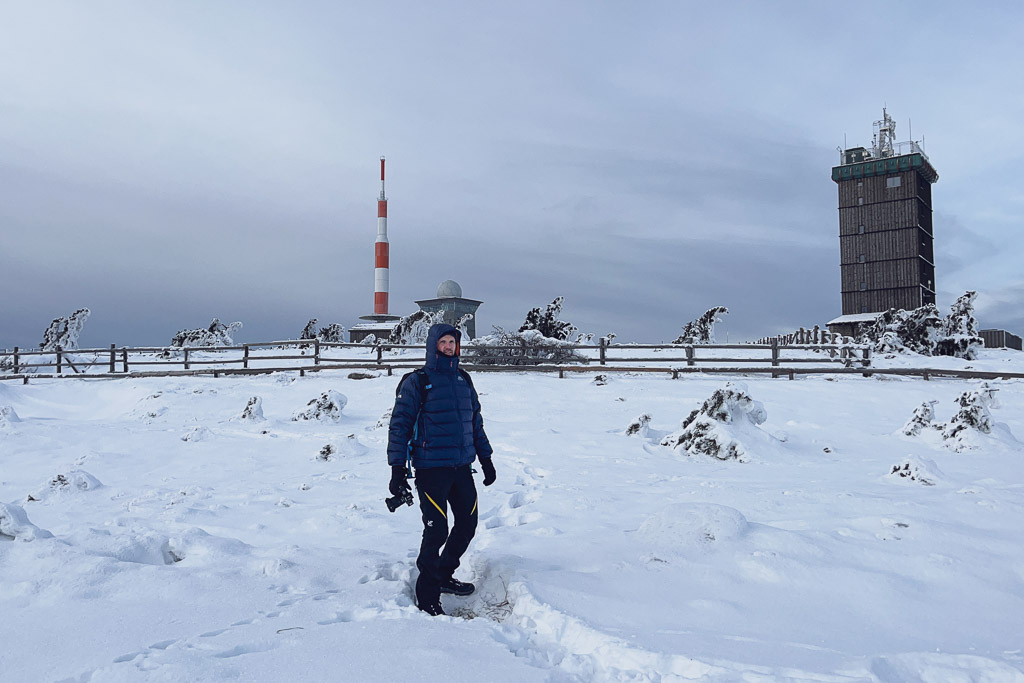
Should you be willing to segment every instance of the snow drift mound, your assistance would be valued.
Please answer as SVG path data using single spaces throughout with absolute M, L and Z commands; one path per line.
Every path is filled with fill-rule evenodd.
M 309 401 L 305 410 L 296 412 L 293 416 L 292 421 L 307 420 L 329 420 L 336 421 L 340 420 L 342 412 L 347 403 L 347 397 L 334 390 L 328 390 L 318 398 Z
M 65 473 L 58 474 L 52 479 L 29 496 L 27 501 L 34 502 L 46 500 L 56 496 L 63 496 L 86 492 L 97 489 L 103 486 L 99 480 L 84 470 L 72 470 Z
M 265 420 L 262 407 L 262 398 L 258 396 L 251 396 L 241 413 L 237 415 L 235 419 L 251 422 L 260 422 Z
M 359 441 L 358 437 L 354 434 L 350 434 L 344 439 L 332 442 L 322 447 L 316 457 L 317 460 L 326 461 L 330 461 L 339 458 L 344 458 L 364 455 L 368 452 L 368 448 Z
M 6 430 L 11 428 L 13 424 L 21 421 L 19 417 L 12 406 L 6 405 L 4 406 L 0 406 L 0 430 Z
M 767 414 L 762 404 L 749 396 L 744 385 L 737 383 L 728 383 L 721 389 L 717 390 L 701 406 L 681 422 L 682 430 L 665 436 L 660 443 L 689 455 L 708 455 L 720 460 L 735 459 L 744 462 L 750 450 L 763 450 L 774 446 L 779 441 L 758 427 L 766 421 Z
M 18 505 L 0 503 L 0 541 L 7 541 L 14 540 L 29 541 L 44 538 L 53 538 L 51 533 L 36 526 L 30 522 L 24 509 Z
M 736 509 L 722 505 L 705 503 L 683 503 L 672 505 L 646 519 L 636 532 L 654 551 L 663 554 L 682 554 L 709 549 L 712 545 L 739 538 L 746 534 L 749 527 L 746 518 Z

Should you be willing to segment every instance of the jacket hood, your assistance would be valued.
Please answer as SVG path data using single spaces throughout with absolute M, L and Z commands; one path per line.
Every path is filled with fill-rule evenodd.
M 426 343 L 425 364 L 426 369 L 445 371 L 457 371 L 461 349 L 461 332 L 456 328 L 448 324 L 442 323 L 433 325 L 429 330 Z M 439 353 L 437 349 L 437 343 L 440 338 L 449 334 L 455 337 L 456 343 L 456 354 L 450 358 Z

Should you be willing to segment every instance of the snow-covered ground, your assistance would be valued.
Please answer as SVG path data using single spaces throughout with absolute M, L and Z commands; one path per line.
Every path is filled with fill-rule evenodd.
M 497 484 L 480 490 L 480 529 L 456 577 L 478 584 L 475 596 L 442 598 L 451 617 L 429 618 L 412 606 L 411 589 L 421 525 L 413 507 L 387 512 L 386 428 L 379 422 L 393 402 L 397 375 L 354 380 L 334 371 L 300 377 L 292 373 L 247 378 L 51 379 L 0 383 L 0 675 L 3 681 L 328 681 L 677 681 L 1024 681 L 1024 444 L 1024 381 L 994 381 L 993 430 L 944 441 L 938 429 L 907 437 L 901 430 L 921 404 L 932 400 L 935 422 L 950 421 L 959 396 L 981 382 L 821 375 L 788 379 L 611 375 L 603 385 L 593 375 L 475 374 L 488 433 L 496 449 Z M 768 419 L 718 425 L 745 447 L 744 461 L 716 459 L 659 444 L 726 381 L 740 382 Z M 980 362 L 940 361 L 958 367 L 1024 371 L 1024 354 L 988 351 Z M 309 404 L 327 392 L 327 403 L 346 404 L 337 420 Z M 651 422 L 628 437 L 626 427 L 645 413 Z

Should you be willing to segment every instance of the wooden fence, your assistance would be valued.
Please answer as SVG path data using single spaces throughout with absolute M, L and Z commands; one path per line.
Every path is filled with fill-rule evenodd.
M 758 340 L 755 344 L 768 344 L 777 343 L 784 346 L 791 345 L 838 345 L 853 344 L 854 340 L 850 337 L 846 337 L 815 325 L 812 329 L 801 328 L 794 333 L 770 337 L 764 337 Z
M 425 350 L 423 345 L 373 345 L 322 342 L 318 340 L 288 340 L 227 347 L 196 347 L 192 348 L 150 347 L 134 348 L 112 345 L 108 348 L 44 351 L 15 349 L 0 356 L 0 379 L 11 379 L 43 374 L 104 376 L 261 373 L 292 370 L 303 372 L 330 369 L 357 368 L 387 370 L 415 367 L 422 362 L 404 351 Z M 651 369 L 670 372 L 676 368 L 720 368 L 724 365 L 779 368 L 783 365 L 811 363 L 865 368 L 870 366 L 870 348 L 845 345 L 736 344 L 730 345 L 655 345 L 609 344 L 603 337 L 598 344 L 559 346 L 556 350 L 559 354 L 574 353 L 573 360 L 522 355 L 523 347 L 499 346 L 476 347 L 469 343 L 462 348 L 464 366 L 487 371 L 543 369 L 547 371 L 563 368 L 562 372 L 597 366 L 610 371 Z M 505 358 L 493 358 L 494 353 L 502 351 L 512 354 Z M 473 357 L 478 349 L 487 351 L 488 357 Z M 530 348 L 529 353 L 543 353 L 546 349 Z M 626 363 L 639 365 L 618 367 Z

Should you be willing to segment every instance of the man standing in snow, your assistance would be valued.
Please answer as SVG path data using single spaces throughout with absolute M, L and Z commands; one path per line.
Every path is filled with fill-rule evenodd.
M 407 457 L 414 469 L 424 529 L 417 565 L 420 573 L 416 585 L 416 595 L 418 608 L 433 616 L 444 615 L 439 594 L 470 595 L 476 588 L 472 585 L 452 577 L 475 532 L 478 516 L 477 494 L 472 475 L 472 463 L 478 457 L 487 487 L 497 479 L 491 458 L 493 450 L 484 431 L 479 400 L 468 373 L 459 368 L 460 332 L 448 324 L 438 324 L 430 328 L 426 344 L 426 361 L 423 368 L 405 376 L 400 384 L 389 427 L 388 460 L 392 473 L 389 489 L 396 497 L 409 490 Z M 448 508 L 454 516 L 454 525 L 449 533 Z

